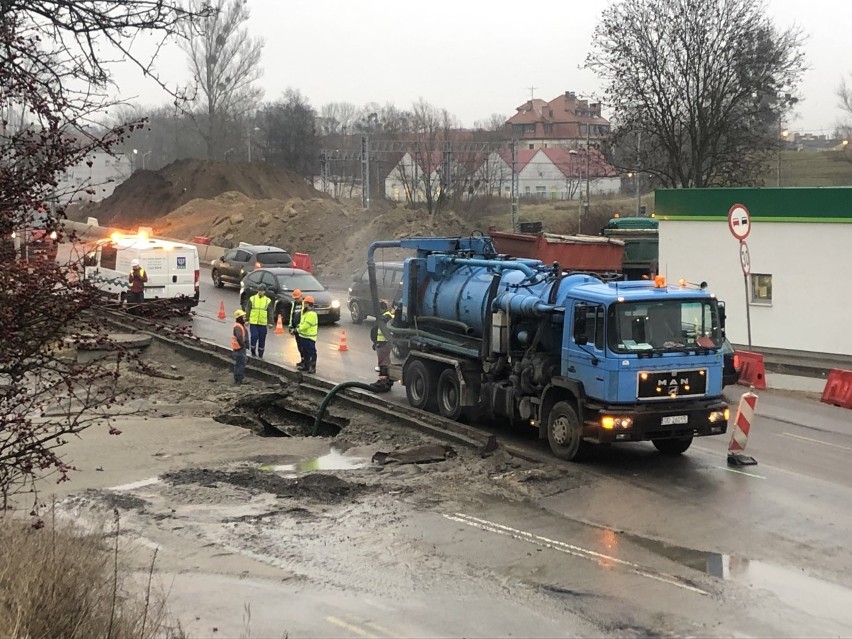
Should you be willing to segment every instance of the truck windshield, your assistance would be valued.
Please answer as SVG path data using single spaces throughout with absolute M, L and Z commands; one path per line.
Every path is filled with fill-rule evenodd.
M 611 350 L 622 353 L 647 351 L 660 352 L 675 352 L 700 348 L 719 349 L 723 344 L 716 300 L 659 300 L 637 302 L 624 302 L 611 305 L 609 313 L 608 342 Z

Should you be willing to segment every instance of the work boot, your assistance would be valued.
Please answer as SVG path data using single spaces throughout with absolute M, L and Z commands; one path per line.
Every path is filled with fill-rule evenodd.
M 304 361 L 301 361 L 297 363 L 296 362 L 295 366 L 297 369 L 298 370 L 305 370 L 306 366 Z
M 306 364 L 304 370 L 307 373 L 311 374 L 315 374 L 316 372 L 316 361 L 315 359 L 308 362 Z

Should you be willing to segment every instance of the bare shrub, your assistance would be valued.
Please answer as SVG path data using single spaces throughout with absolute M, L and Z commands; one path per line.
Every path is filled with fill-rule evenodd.
M 163 597 L 151 594 L 130 578 L 130 572 L 117 555 L 116 535 L 105 535 L 103 528 L 88 531 L 77 525 L 65 525 L 38 529 L 14 519 L 0 520 L 0 623 L 4 637 L 33 639 L 54 637 L 81 638 L 144 639 L 150 637 L 179 637 L 181 632 L 168 627 L 165 622 L 165 603 Z

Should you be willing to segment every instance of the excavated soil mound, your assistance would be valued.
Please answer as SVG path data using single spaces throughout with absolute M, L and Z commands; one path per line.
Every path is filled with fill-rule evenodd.
M 365 264 L 367 250 L 371 242 L 378 240 L 390 240 L 419 235 L 457 236 L 469 233 L 464 223 L 451 212 L 432 217 L 427 212 L 393 208 L 385 203 L 367 211 L 356 205 L 350 205 L 328 198 L 303 198 L 255 200 L 236 192 L 228 192 L 211 199 L 192 200 L 153 224 L 157 235 L 187 241 L 196 236 L 208 237 L 216 246 L 235 247 L 240 242 L 275 245 L 294 253 L 309 253 L 315 272 L 325 276 L 348 276 Z M 384 249 L 376 258 L 381 261 L 397 259 L 405 254 Z
M 111 196 L 88 210 L 85 214 L 97 217 L 102 225 L 129 227 L 140 225 L 156 225 L 156 220 L 195 199 L 210 199 L 227 192 L 236 192 L 253 199 L 326 198 L 323 194 L 313 188 L 302 178 L 286 170 L 259 163 L 231 163 L 195 160 L 179 160 L 157 171 L 137 171 L 127 180 L 118 186 Z

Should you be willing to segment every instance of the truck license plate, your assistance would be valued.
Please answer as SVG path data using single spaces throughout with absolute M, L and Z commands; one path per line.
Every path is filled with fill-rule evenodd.
M 688 415 L 677 415 L 675 416 L 666 416 L 662 417 L 661 424 L 664 426 L 669 425 L 684 424 L 688 423 Z

